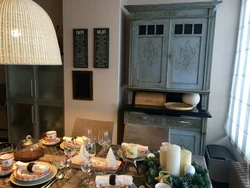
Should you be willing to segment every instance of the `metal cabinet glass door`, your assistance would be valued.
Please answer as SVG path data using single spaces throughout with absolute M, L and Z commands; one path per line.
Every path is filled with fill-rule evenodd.
M 30 134 L 33 138 L 34 132 L 34 128 L 33 124 L 35 121 L 34 108 L 35 107 L 31 104 L 13 103 L 8 101 L 8 119 L 9 129 L 8 127 L 9 142 L 13 143 L 17 143 L 22 140 L 26 138 L 26 136 Z
M 44 132 L 51 130 L 56 130 L 57 132 L 57 136 L 59 137 L 63 137 L 64 133 L 64 115 L 64 110 L 62 106 L 52 106 L 42 105 L 38 105 L 38 118 L 39 130 L 40 138 Z
M 34 66 L 24 65 L 8 65 L 7 67 L 6 65 L 7 89 L 7 98 L 10 99 L 24 99 L 29 100 L 33 98 L 35 94 L 34 83 Z
M 49 100 L 58 101 L 63 101 L 63 66 L 37 66 L 37 85 L 38 95 L 37 97 L 39 101 Z

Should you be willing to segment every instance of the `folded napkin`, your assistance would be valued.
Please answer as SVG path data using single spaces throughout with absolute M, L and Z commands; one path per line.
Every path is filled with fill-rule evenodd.
M 103 175 L 101 176 L 96 176 L 95 183 L 96 181 L 96 187 L 99 188 L 103 186 L 104 185 L 110 185 L 110 181 L 111 182 L 115 183 L 111 185 L 131 185 L 133 184 L 133 180 L 132 176 L 128 175 Z
M 39 174 L 41 174 L 48 171 L 49 170 L 49 166 L 44 164 L 29 163 L 25 163 L 20 161 L 17 161 L 16 164 L 17 169 L 20 168 L 23 170 L 28 171 L 26 172 L 31 172 Z
M 117 162 L 112 149 L 110 146 L 106 159 L 108 169 L 109 167 L 116 168 L 117 166 Z
M 79 154 L 75 156 L 72 160 L 72 164 L 79 165 L 83 162 L 88 160 L 89 156 L 89 154 L 87 150 L 86 149 L 85 145 L 83 144 L 82 143 Z
M 70 137 L 64 136 L 63 139 L 65 141 L 72 142 L 74 144 L 79 145 L 83 145 L 81 144 L 85 143 L 89 141 L 89 138 L 85 136 L 77 137 Z

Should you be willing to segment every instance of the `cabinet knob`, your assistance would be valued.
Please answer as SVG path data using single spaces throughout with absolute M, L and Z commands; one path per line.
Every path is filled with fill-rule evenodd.
M 180 120 L 179 123 L 184 124 L 189 124 L 189 122 L 187 121 Z

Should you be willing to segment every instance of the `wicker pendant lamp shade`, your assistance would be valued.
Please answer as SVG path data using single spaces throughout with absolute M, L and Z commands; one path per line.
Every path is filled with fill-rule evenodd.
M 61 58 L 58 42 L 54 27 L 50 18 L 44 10 L 36 3 L 31 0 L 0 0 L 0 64 L 9 65 L 62 65 Z

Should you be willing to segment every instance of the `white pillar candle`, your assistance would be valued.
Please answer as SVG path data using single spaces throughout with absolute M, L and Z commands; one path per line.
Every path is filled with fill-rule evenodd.
M 160 166 L 165 169 L 166 169 L 167 155 L 167 150 L 168 146 L 166 145 L 164 145 L 160 147 Z
M 167 169 L 167 151 L 168 147 L 172 144 L 168 142 L 163 142 L 161 147 L 160 148 L 160 166 L 165 169 Z
M 192 155 L 192 153 L 188 150 L 182 149 L 181 151 L 181 155 L 180 168 L 180 172 L 183 177 L 184 174 L 184 170 L 186 165 L 191 165 Z
M 181 148 L 177 145 L 172 145 L 168 148 L 167 155 L 167 169 L 166 169 L 171 175 L 178 176 L 180 175 L 180 164 Z

